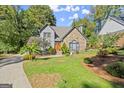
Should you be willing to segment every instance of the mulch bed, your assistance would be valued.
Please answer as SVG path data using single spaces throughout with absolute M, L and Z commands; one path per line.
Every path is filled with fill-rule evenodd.
M 119 84 L 123 84 L 124 86 L 124 79 L 116 77 L 113 76 L 106 72 L 105 67 L 105 65 L 106 67 L 108 63 L 109 64 L 113 62 L 122 61 L 124 61 L 124 56 L 110 55 L 109 56 L 101 57 L 96 56 L 91 58 L 91 59 L 93 62 L 93 64 L 86 64 L 83 62 L 80 63 L 87 68 L 95 73 L 99 76 L 109 81 Z

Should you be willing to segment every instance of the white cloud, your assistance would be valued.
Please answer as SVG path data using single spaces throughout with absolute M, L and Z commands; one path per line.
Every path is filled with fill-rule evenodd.
M 80 10 L 80 9 L 77 5 L 76 7 L 72 7 L 71 10 L 75 12 Z
M 61 22 L 64 22 L 66 20 L 64 18 L 60 18 Z
M 67 5 L 67 6 L 63 8 L 64 7 L 59 7 L 59 5 L 50 5 L 50 8 L 55 12 L 60 12 L 61 11 L 72 12 L 70 11 L 75 12 L 80 10 L 80 7 L 72 5 Z
M 67 5 L 64 9 L 65 11 L 70 12 L 72 7 L 71 5 Z
M 62 10 L 64 10 L 68 12 L 72 11 L 73 12 L 79 11 L 80 9 L 77 5 L 76 7 L 72 5 L 69 5 L 67 6 Z
M 82 14 L 90 14 L 90 11 L 86 9 L 83 9 L 82 12 Z
M 74 15 L 69 17 L 70 20 L 79 18 L 78 14 L 76 12 Z
M 59 12 L 64 10 L 58 6 L 60 5 L 50 5 L 50 8 L 55 12 Z

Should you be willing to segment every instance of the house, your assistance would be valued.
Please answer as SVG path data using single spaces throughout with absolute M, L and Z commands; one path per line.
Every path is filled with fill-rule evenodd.
M 121 15 L 118 17 L 109 16 L 108 18 L 101 29 L 99 33 L 99 35 L 114 34 L 112 33 L 122 34 L 123 36 L 122 35 L 116 43 L 117 46 L 122 47 L 124 46 L 124 37 L 123 32 L 124 34 L 124 15 Z
M 60 51 L 61 51 L 61 47 L 64 42 L 70 50 L 70 51 L 74 51 L 74 52 L 76 51 L 85 50 L 86 46 L 86 39 L 84 35 L 83 35 L 79 29 L 80 28 L 72 27 L 62 27 L 52 26 L 46 25 L 41 29 L 40 30 L 40 37 L 43 38 L 47 39 L 50 43 L 51 47 L 55 49 L 57 52 Z

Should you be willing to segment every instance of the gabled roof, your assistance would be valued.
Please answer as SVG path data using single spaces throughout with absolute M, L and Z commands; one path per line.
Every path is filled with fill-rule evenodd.
M 123 21 L 121 17 L 116 17 L 110 16 L 109 18 L 114 21 L 124 26 L 124 19 Z
M 84 33 L 81 33 L 81 30 L 80 32 L 79 27 L 74 27 L 69 30 L 71 31 L 67 31 L 69 32 L 62 38 L 64 39 L 67 35 L 73 31 L 73 29 L 75 29 L 87 40 L 86 36 L 82 34 Z
M 112 20 L 117 23 L 121 25 L 123 28 L 124 24 L 124 19 L 122 19 L 122 17 L 118 16 L 120 17 L 110 16 L 109 15 L 108 19 Z M 110 31 L 106 33 L 106 32 L 103 33 L 109 34 L 110 33 L 114 33 L 123 31 L 124 33 L 124 29 L 116 30 L 115 29 L 112 31 Z M 103 31 L 102 30 L 104 26 L 107 21 L 105 21 L 104 25 L 102 27 L 100 33 L 99 31 L 99 36 L 101 34 L 102 36 Z M 101 33 L 101 31 L 102 31 L 102 32 Z M 124 18 L 124 17 L 123 17 L 123 18 Z
M 86 37 L 80 32 L 78 28 L 74 27 L 59 27 L 53 26 L 49 26 L 56 34 L 58 37 L 54 40 L 56 41 L 60 41 L 64 39 L 73 29 L 77 29 L 84 38 L 86 39 Z M 42 32 L 42 30 L 46 28 L 48 25 L 46 25 L 39 31 Z
M 70 32 L 68 31 L 70 31 L 72 27 L 62 27 L 50 26 L 55 32 L 59 37 L 60 40 L 62 40 L 64 36 L 68 33 Z

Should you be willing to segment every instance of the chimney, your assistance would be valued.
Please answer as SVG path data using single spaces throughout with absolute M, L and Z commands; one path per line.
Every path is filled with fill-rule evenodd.
M 80 25 L 79 28 L 79 30 L 82 34 L 83 32 L 83 25 Z

